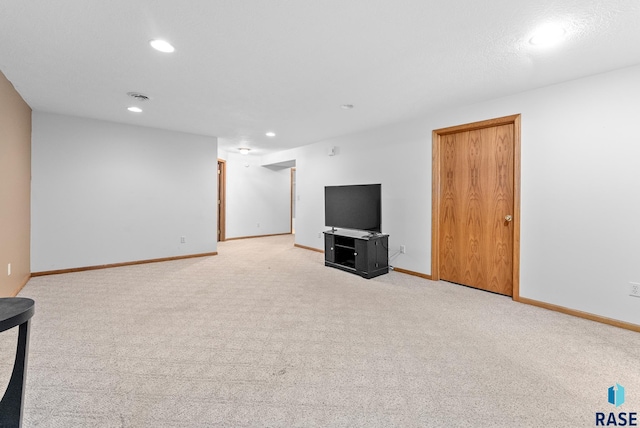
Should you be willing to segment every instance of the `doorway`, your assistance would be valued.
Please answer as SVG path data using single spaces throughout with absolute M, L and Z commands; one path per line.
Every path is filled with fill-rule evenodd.
M 217 229 L 217 236 L 218 242 L 225 241 L 226 215 L 226 161 L 218 158 L 217 169 L 217 174 L 218 180 L 217 187 L 218 191 L 217 206 L 217 216 L 218 220 Z
M 520 183 L 520 114 L 442 129 L 433 130 L 432 250 L 432 280 L 443 280 L 513 297 L 519 300 Z
M 290 218 L 291 218 L 290 225 L 290 232 L 295 235 L 295 228 L 296 206 L 296 167 L 291 168 L 291 206 L 290 204 L 291 209 Z

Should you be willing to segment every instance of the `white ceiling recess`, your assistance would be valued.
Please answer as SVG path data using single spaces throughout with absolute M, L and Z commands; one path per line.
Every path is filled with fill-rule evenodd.
M 0 4 L 0 68 L 34 110 L 47 111 L 219 137 L 222 149 L 251 148 L 250 155 L 260 155 L 427 114 L 439 108 L 471 103 L 640 63 L 640 3 L 636 0 L 475 0 L 471 1 L 379 0 L 192 0 L 180 3 L 174 0 L 3 0 Z M 558 22 L 565 28 L 564 40 L 549 49 L 528 43 L 537 27 L 550 22 Z M 129 113 L 131 91 L 150 96 L 141 113 Z M 157 38 L 167 39 L 177 49 L 170 55 L 152 50 L 148 41 Z M 342 109 L 342 104 L 354 104 L 354 109 Z M 264 135 L 270 130 L 277 134 L 272 139 Z

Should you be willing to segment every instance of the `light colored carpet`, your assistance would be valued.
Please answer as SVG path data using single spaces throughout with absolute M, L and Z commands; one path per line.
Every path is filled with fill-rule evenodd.
M 369 280 L 324 266 L 322 254 L 294 247 L 291 235 L 222 242 L 217 256 L 33 278 L 19 295 L 36 300 L 36 314 L 32 321 L 24 427 L 442 427 L 574 427 L 595 425 L 595 412 L 616 411 L 607 401 L 607 388 L 617 382 L 627 388 L 627 401 L 618 411 L 640 411 L 640 334 L 513 302 L 509 298 L 443 282 L 433 282 L 395 272 Z M 0 383 L 7 384 L 17 329 L 0 334 Z

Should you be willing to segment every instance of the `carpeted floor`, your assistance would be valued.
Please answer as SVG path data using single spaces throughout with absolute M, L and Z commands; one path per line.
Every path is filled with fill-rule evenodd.
M 19 295 L 36 300 L 36 314 L 32 321 L 24 427 L 452 427 L 595 427 L 595 412 L 640 412 L 640 334 L 513 302 L 509 298 L 443 282 L 434 282 L 394 272 L 369 280 L 323 266 L 323 254 L 293 247 L 292 235 L 220 242 L 217 256 L 33 278 Z M 0 334 L 0 387 L 8 382 L 17 329 Z M 616 382 L 626 387 L 626 403 L 617 409 L 607 402 L 607 389 Z

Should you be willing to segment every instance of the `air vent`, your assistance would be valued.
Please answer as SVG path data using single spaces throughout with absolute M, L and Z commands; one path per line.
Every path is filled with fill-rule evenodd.
M 148 101 L 150 98 L 147 96 L 143 94 L 135 92 L 128 92 L 127 95 L 135 99 L 140 102 Z

